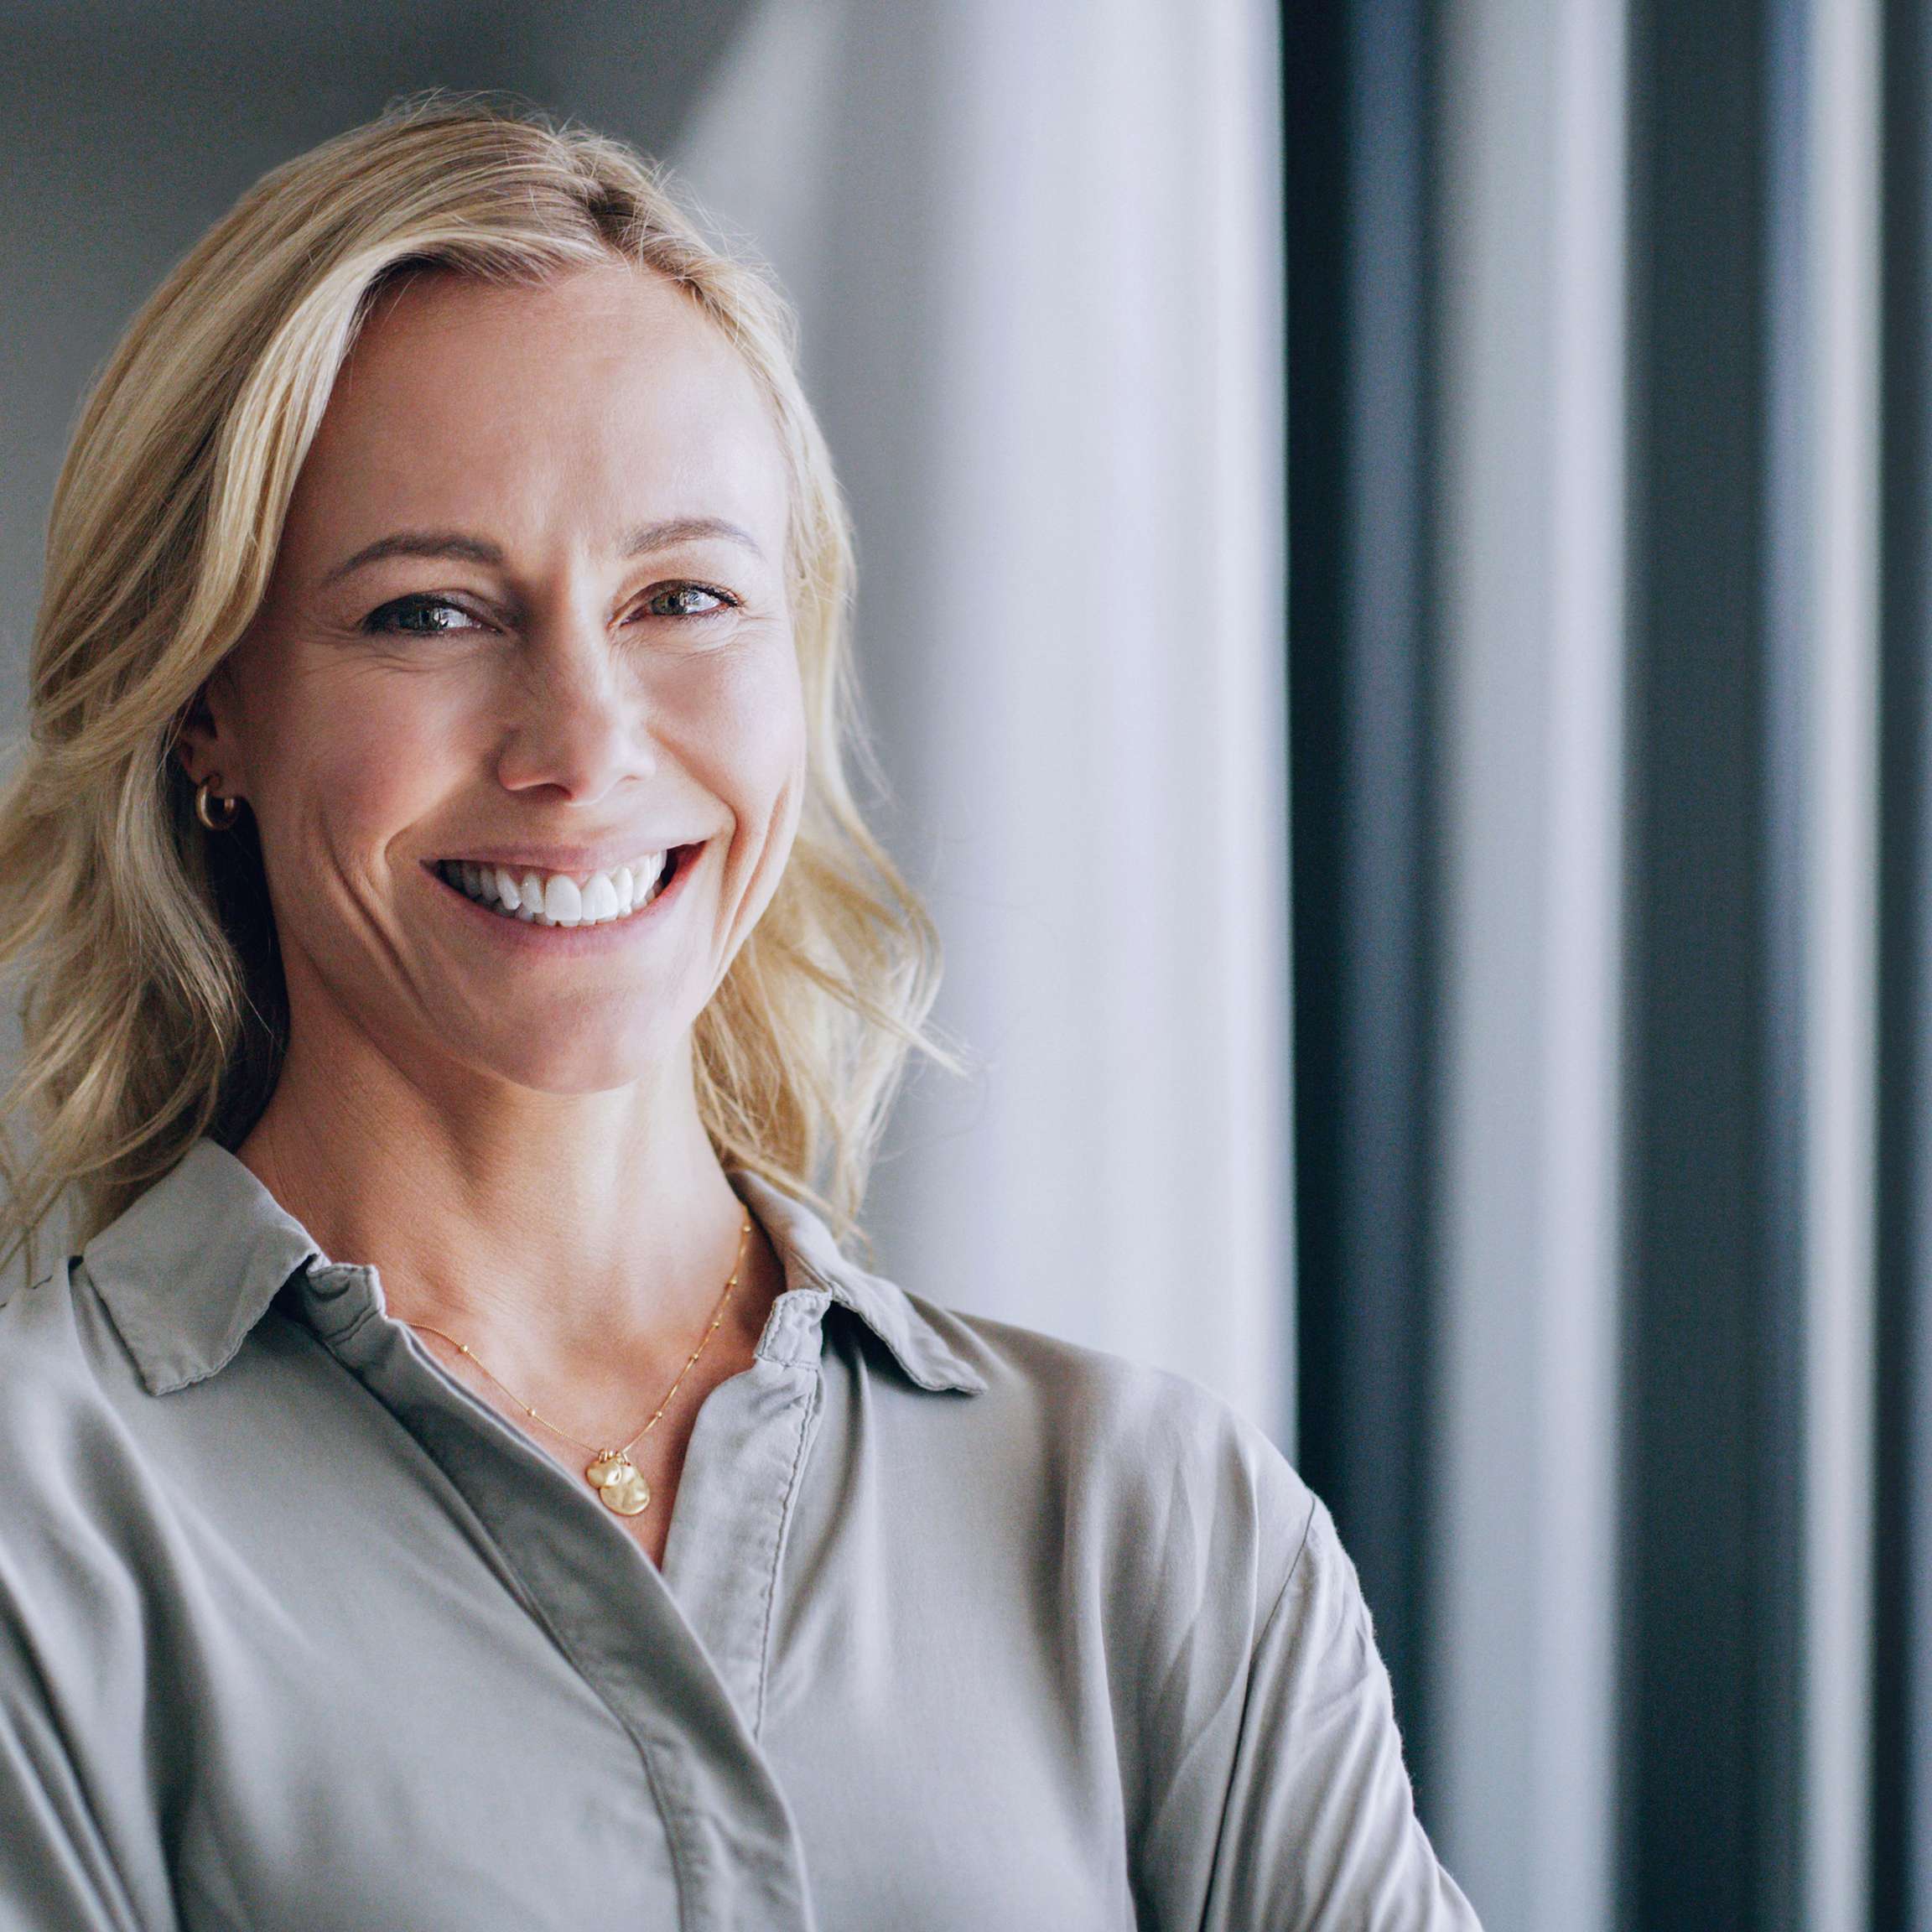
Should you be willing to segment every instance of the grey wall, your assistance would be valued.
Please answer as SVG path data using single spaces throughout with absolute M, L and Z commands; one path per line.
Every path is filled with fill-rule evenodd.
M 16 729 L 50 496 L 64 445 L 86 387 L 127 319 L 176 257 L 266 168 L 377 112 L 392 97 L 430 86 L 508 90 L 659 152 L 669 147 L 744 7 L 741 0 L 677 0 L 677 4 L 545 4 L 425 0 L 405 8 L 365 3 L 247 5 L 242 0 L 193 0 L 165 7 L 97 0 L 0 0 L 0 734 Z

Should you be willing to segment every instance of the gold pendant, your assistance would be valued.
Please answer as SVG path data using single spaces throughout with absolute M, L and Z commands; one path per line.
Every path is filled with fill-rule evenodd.
M 651 1493 L 648 1484 L 631 1460 L 627 1449 L 605 1452 L 587 1467 L 584 1473 L 608 1509 L 626 1517 L 641 1514 L 650 1506 Z

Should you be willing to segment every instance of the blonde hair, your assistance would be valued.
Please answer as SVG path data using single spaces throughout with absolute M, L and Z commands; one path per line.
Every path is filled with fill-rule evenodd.
M 214 840 L 196 824 L 190 786 L 171 750 L 185 709 L 252 620 L 265 592 L 293 486 L 346 354 L 379 292 L 423 268 L 519 283 L 619 258 L 668 278 L 725 334 L 767 396 L 792 484 L 787 573 L 809 737 L 807 792 L 793 854 L 775 896 L 695 1027 L 693 1054 L 700 1114 L 719 1155 L 814 1201 L 849 1233 L 907 1049 L 952 1062 L 925 1029 L 937 974 L 931 922 L 861 819 L 846 764 L 866 757 L 854 698 L 849 634 L 852 538 L 824 442 L 798 383 L 792 315 L 763 273 L 712 247 L 652 165 L 622 144 L 475 96 L 416 97 L 270 172 L 205 236 L 136 316 L 88 397 L 55 490 L 30 673 L 30 736 L 0 804 L 0 962 L 18 975 L 24 1053 L 0 1107 L 7 1138 L 0 1243 L 31 1258 L 35 1231 L 65 1195 L 81 1241 L 172 1166 L 203 1132 L 238 1145 L 272 1092 L 287 1034 L 285 997 L 251 818 Z

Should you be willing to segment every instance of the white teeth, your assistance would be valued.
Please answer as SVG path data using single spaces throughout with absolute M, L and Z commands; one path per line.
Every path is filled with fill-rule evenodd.
M 602 922 L 616 918 L 620 906 L 613 883 L 608 875 L 598 874 L 592 876 L 584 889 L 582 917 L 584 923 Z
M 620 919 L 649 905 L 663 876 L 668 854 L 662 852 L 649 854 L 636 863 L 590 875 L 581 881 L 568 874 L 529 870 L 519 875 L 505 867 L 465 860 L 446 861 L 440 869 L 444 878 L 474 900 L 522 921 L 559 927 L 598 924 Z

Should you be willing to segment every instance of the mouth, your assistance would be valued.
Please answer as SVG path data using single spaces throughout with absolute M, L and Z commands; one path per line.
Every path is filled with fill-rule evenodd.
M 437 860 L 430 868 L 445 884 L 499 917 L 538 926 L 560 928 L 610 924 L 638 917 L 660 898 L 700 846 L 689 844 L 642 854 L 631 862 L 603 870 L 566 872 L 456 858 Z

